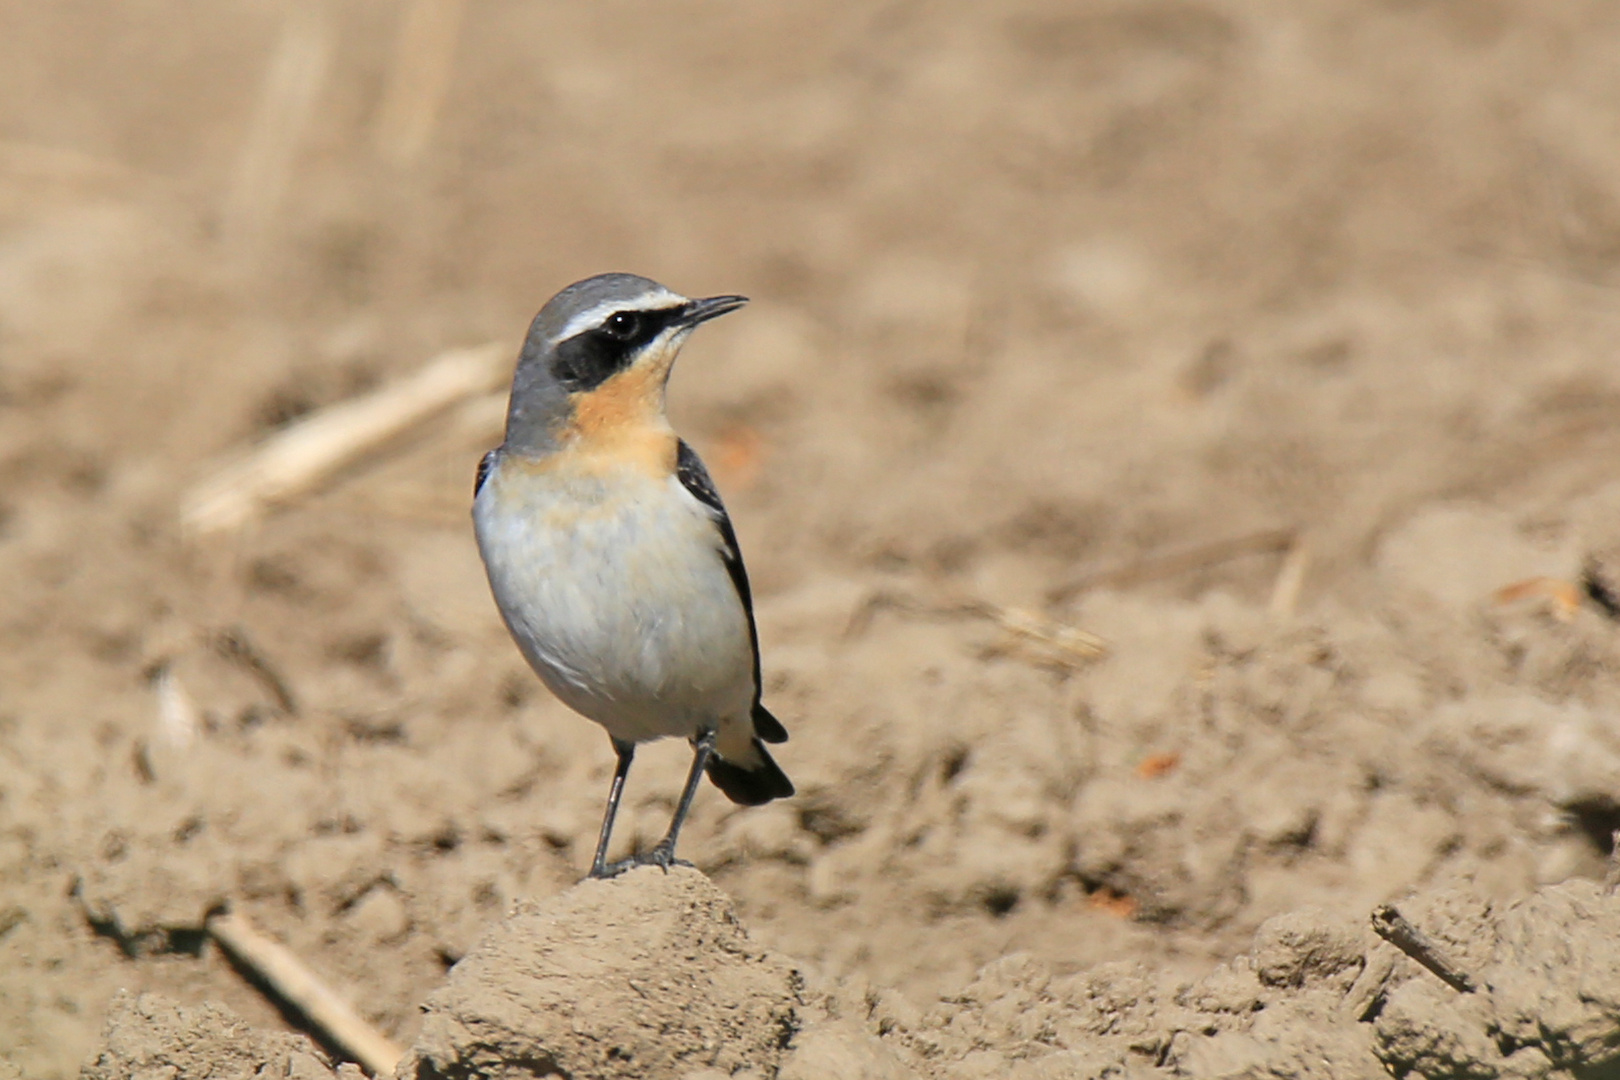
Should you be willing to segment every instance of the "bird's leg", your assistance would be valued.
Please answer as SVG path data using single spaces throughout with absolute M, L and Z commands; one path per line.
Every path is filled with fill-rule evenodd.
M 701 730 L 693 740 L 694 755 L 692 764 L 667 834 L 648 854 L 636 861 L 660 866 L 666 869 L 677 862 L 674 855 L 678 834 L 689 812 L 709 758 L 714 752 L 716 729 L 709 727 Z
M 606 856 L 614 823 L 620 802 L 626 778 L 634 757 L 636 744 L 614 738 L 612 744 L 617 756 L 617 762 L 596 850 L 588 878 L 600 878 L 612 876 L 621 867 L 609 868 L 606 862 Z

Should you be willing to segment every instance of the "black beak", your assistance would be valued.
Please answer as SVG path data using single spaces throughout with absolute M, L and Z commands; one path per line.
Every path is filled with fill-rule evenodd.
M 748 298 L 740 295 L 724 295 L 693 300 L 686 304 L 678 320 L 681 325 L 693 326 L 736 310 L 748 302 Z

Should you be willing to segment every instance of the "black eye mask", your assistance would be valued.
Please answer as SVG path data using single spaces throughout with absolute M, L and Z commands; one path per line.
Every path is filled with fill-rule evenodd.
M 559 343 L 555 350 L 553 373 L 561 384 L 573 393 L 594 389 L 616 373 L 629 367 L 637 354 L 683 314 L 684 305 L 661 309 L 620 311 L 609 316 L 602 324 Z

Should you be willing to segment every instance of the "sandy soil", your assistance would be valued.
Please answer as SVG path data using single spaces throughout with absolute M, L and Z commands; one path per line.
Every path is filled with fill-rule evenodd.
M 612 759 L 605 737 L 546 697 L 505 636 L 486 594 L 466 515 L 473 463 L 499 436 L 478 410 L 450 413 L 240 535 L 192 543 L 176 524 L 181 494 L 225 458 L 301 415 L 410 373 L 443 348 L 517 336 L 545 297 L 586 273 L 632 269 L 692 294 L 746 292 L 756 303 L 698 335 L 675 370 L 673 412 L 726 494 L 755 582 L 769 700 L 794 734 L 779 756 L 802 796 L 746 812 L 705 791 L 682 848 L 720 890 L 671 874 L 666 898 L 731 927 L 785 1003 L 761 1022 L 800 1034 L 703 1067 L 817 1075 L 814 1053 L 857 1055 L 849 1075 L 991 1076 L 1048 1052 L 1074 1055 L 1028 1077 L 1156 1068 L 1191 1075 L 1317 1075 L 1234 1049 L 1190 1051 L 1174 1033 L 1266 1043 L 1316 1032 L 1355 1070 L 1563 1075 L 1607 1066 L 1615 1009 L 1560 1043 L 1509 986 L 1459 1004 L 1415 968 L 1353 990 L 1378 964 L 1362 930 L 1374 904 L 1404 897 L 1483 972 L 1554 966 L 1563 928 L 1612 918 L 1603 880 L 1620 820 L 1620 629 L 1601 605 L 1558 590 L 1588 571 L 1619 586 L 1620 318 L 1620 9 L 1572 0 L 737 5 L 325 2 L 102 5 L 68 1 L 0 6 L 0 1055 L 29 1076 L 64 1077 L 116 1050 L 120 1031 L 185 1027 L 223 1047 L 255 1038 L 289 1076 L 328 1068 L 199 933 L 206 912 L 226 903 L 287 944 L 402 1045 L 418 1045 L 475 947 L 518 904 L 579 906 L 584 872 Z M 662 832 L 687 756 L 673 744 L 639 757 L 620 837 L 645 844 Z M 1108 655 L 1085 663 L 981 617 L 986 604 L 1101 635 Z M 1218 560 L 1151 557 L 1278 529 L 1303 539 Z M 433 55 L 449 57 L 443 101 L 420 136 L 398 102 L 433 100 Z M 190 702 L 204 723 L 189 743 L 162 722 Z M 1350 1029 L 1311 1019 L 1355 992 Z

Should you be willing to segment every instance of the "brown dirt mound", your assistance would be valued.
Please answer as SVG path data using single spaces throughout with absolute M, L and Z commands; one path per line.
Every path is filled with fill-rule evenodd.
M 81 1080 L 127 1080 L 134 1077 L 166 1077 L 176 1080 L 215 1078 L 223 1080 L 252 1077 L 286 1077 L 290 1080 L 329 1080 L 334 1074 L 329 1061 L 303 1036 L 256 1030 L 228 1010 L 210 1003 L 188 1008 L 153 994 L 135 994 L 120 991 L 111 1004 L 102 1047 L 82 1068 Z M 351 1064 L 341 1071 L 351 1080 L 364 1076 Z
M 399 1073 L 403 1080 L 530 1074 L 612 1078 L 680 1076 L 705 1066 L 729 1077 L 745 1067 L 772 1076 L 799 1023 L 800 978 L 792 966 L 752 944 L 736 920 L 730 901 L 695 870 L 642 868 L 613 881 L 587 881 L 542 906 L 533 904 L 509 917 L 454 969 L 445 985 L 428 997 L 422 1031 Z

